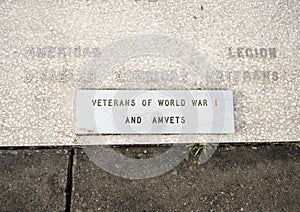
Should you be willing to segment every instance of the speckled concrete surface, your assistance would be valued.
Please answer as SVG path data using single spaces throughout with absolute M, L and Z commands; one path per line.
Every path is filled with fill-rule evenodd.
M 184 1 L 159 1 L 155 2 L 127 0 L 123 1 L 77 1 L 73 0 L 17 1 L 1 0 L 0 5 L 0 39 L 1 49 L 0 68 L 1 72 L 0 85 L 0 146 L 49 145 L 69 145 L 84 144 L 86 140 L 80 140 L 74 133 L 74 94 L 80 73 L 85 72 L 90 63 L 97 59 L 97 49 L 128 36 L 147 34 L 158 34 L 177 38 L 194 45 L 210 65 L 212 73 L 221 71 L 226 77 L 201 83 L 192 74 L 188 74 L 187 80 L 182 82 L 185 88 L 194 89 L 228 89 L 234 91 L 236 133 L 232 135 L 211 137 L 198 135 L 194 140 L 227 142 L 296 141 L 300 139 L 299 58 L 299 12 L 300 4 L 298 0 L 284 1 L 280 0 L 270 1 L 225 1 L 221 0 L 213 1 L 204 0 Z M 100 87 L 119 88 L 123 86 L 113 77 L 116 72 L 129 74 L 133 71 L 151 71 L 151 63 L 167 72 L 174 71 L 180 73 L 184 70 L 189 73 L 189 67 L 175 64 L 176 58 L 153 58 L 149 60 L 140 57 L 120 64 L 108 73 Z M 166 142 L 174 142 L 173 136 L 145 137 L 145 143 Z M 276 57 L 256 55 L 254 48 L 276 49 Z M 125 138 L 118 136 L 108 136 L 97 143 L 123 143 Z M 31 53 L 31 49 L 46 48 L 47 52 L 43 58 Z M 139 88 L 143 89 L 161 87 L 162 81 L 154 83 L 144 83 Z M 227 75 L 246 72 L 251 75 L 250 80 Z M 77 51 L 79 47 L 83 49 L 89 48 L 95 50 L 90 54 L 82 50 L 80 56 Z M 247 47 L 254 49 L 253 56 L 246 56 Z M 263 78 L 263 73 L 271 73 L 270 79 Z M 174 81 L 170 80 L 164 88 L 169 88 Z M 64 54 L 60 52 L 62 47 L 69 49 Z M 240 58 L 237 48 L 243 48 Z M 229 48 L 232 48 L 233 58 L 229 54 Z M 23 76 L 35 76 L 29 80 Z M 62 72 L 68 75 L 58 76 Z

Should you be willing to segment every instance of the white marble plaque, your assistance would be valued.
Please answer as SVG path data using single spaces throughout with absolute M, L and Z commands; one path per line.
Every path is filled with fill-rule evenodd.
M 76 97 L 76 134 L 80 135 L 99 134 L 219 134 L 234 133 L 233 95 L 231 91 L 227 91 L 175 90 L 78 90 Z

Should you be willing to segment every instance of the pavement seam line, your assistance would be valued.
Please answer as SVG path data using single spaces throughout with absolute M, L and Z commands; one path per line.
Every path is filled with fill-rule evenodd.
M 72 195 L 73 177 L 73 170 L 74 152 L 74 148 L 73 148 L 69 150 L 69 157 L 68 168 L 67 177 L 67 181 L 65 189 L 66 205 L 65 210 L 66 212 L 70 212 L 71 208 Z

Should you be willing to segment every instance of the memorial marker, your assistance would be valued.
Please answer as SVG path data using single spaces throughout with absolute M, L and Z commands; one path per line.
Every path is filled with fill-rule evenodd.
M 229 91 L 199 91 L 193 90 L 189 91 L 179 90 L 78 90 L 76 97 L 76 134 L 82 135 L 97 134 L 199 134 L 218 134 L 234 133 L 233 94 Z
M 300 137 L 300 121 L 299 28 L 299 1 L 262 1 L 257 5 L 251 1 L 196 1 L 136 1 L 132 0 L 120 1 L 44 1 L 0 1 L 0 18 L 1 22 L 0 35 L 0 146 L 80 145 L 91 144 L 142 144 L 202 142 L 262 142 L 297 141 Z M 150 96 L 143 106 L 136 92 L 141 91 Z M 215 99 L 205 95 L 216 93 Z M 176 97 L 164 96 L 168 92 Z M 201 127 L 207 119 L 209 125 Z M 224 102 L 223 94 L 229 100 Z

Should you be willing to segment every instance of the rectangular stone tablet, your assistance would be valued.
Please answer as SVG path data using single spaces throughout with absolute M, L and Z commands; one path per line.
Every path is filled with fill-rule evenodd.
M 83 0 L 26 0 L 22 1 L 2 0 L 0 4 L 0 146 L 82 145 L 89 144 L 145 144 L 215 142 L 257 142 L 300 141 L 300 79 L 299 52 L 300 28 L 299 15 L 300 1 L 277 0 L 273 1 L 225 0 L 166 1 L 134 0 L 89 1 Z M 140 90 L 153 99 L 151 106 L 141 107 L 138 101 L 135 106 L 122 106 L 119 97 L 115 101 L 101 100 L 104 94 L 111 98 L 110 92 L 116 92 L 117 96 L 125 92 L 123 98 Z M 163 93 L 168 91 L 177 96 L 172 103 L 182 105 L 181 99 L 185 100 L 185 106 L 156 106 L 157 100 Z M 200 99 L 198 107 L 190 105 L 193 91 Z M 215 99 L 208 99 L 206 107 L 204 91 L 209 91 L 205 95 L 216 93 Z M 96 96 L 89 96 L 94 90 Z M 221 97 L 229 96 L 228 101 Z M 101 106 L 106 103 L 114 106 Z
M 226 91 L 176 90 L 78 90 L 76 97 L 76 134 L 80 135 L 101 134 L 217 134 L 234 133 L 233 95 L 231 91 Z

